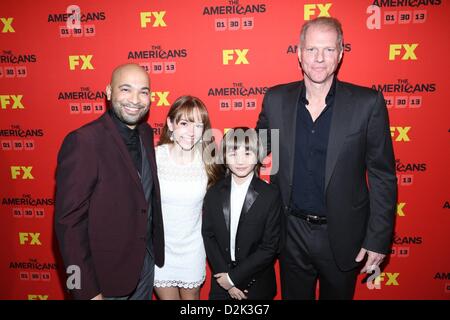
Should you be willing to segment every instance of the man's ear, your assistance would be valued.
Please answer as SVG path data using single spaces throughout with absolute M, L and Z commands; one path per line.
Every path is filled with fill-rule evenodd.
M 106 91 L 107 99 L 109 102 L 111 99 L 112 89 L 110 84 L 108 84 L 105 91 Z

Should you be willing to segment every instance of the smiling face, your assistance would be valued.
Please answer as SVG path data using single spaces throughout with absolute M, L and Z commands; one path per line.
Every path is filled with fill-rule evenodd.
M 149 110 L 150 102 L 150 88 L 148 76 L 144 69 L 137 65 L 133 64 L 128 64 L 117 68 L 113 73 L 111 84 L 107 86 L 106 91 L 108 101 L 111 101 L 112 108 L 119 119 L 133 129 L 145 116 Z
M 182 149 L 186 151 L 190 150 L 199 142 L 202 137 L 204 130 L 204 124 L 200 112 L 198 108 L 195 107 L 191 110 L 193 114 L 181 114 L 179 119 L 171 121 L 170 117 L 167 118 L 167 125 L 169 130 L 173 132 L 173 139 L 176 145 Z
M 225 155 L 226 157 L 226 162 L 227 166 L 235 177 L 240 178 L 244 178 L 248 176 L 254 169 L 257 163 L 257 157 L 255 153 L 243 145 L 238 148 L 229 150 Z
M 299 50 L 298 55 L 305 77 L 305 82 L 308 83 L 323 84 L 328 82 L 332 82 L 333 76 L 342 57 L 342 51 L 339 46 L 337 31 L 327 26 L 316 25 L 312 25 L 306 32 L 304 40 Z
M 246 180 L 250 173 L 258 174 L 259 169 L 261 165 L 261 156 L 260 151 L 262 151 L 256 130 L 245 127 L 237 127 L 228 130 L 223 137 L 221 144 L 221 153 L 224 158 L 224 164 L 232 174 L 234 179 L 237 183 L 241 183 Z

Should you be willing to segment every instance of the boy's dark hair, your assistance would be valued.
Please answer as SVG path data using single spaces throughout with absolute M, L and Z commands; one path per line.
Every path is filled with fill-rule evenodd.
M 220 150 L 224 165 L 226 168 L 227 174 L 229 174 L 228 166 L 226 160 L 226 154 L 231 150 L 236 150 L 243 146 L 248 150 L 254 153 L 256 157 L 257 162 L 254 168 L 254 173 L 259 177 L 259 171 L 262 166 L 263 154 L 264 149 L 263 149 L 256 130 L 246 127 L 235 127 L 230 129 L 225 133 L 221 142 Z

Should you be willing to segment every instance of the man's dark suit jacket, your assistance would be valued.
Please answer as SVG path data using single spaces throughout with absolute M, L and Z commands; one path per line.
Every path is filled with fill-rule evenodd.
M 81 289 L 70 290 L 75 299 L 89 299 L 101 293 L 105 296 L 124 296 L 129 294 L 136 288 L 143 266 L 147 240 L 147 224 L 149 204 L 146 200 L 141 182 L 125 144 L 109 114 L 106 113 L 98 119 L 72 132 L 66 136 L 58 155 L 55 220 L 55 229 L 65 266 L 75 265 L 79 267 L 81 272 Z M 164 240 L 159 187 L 154 151 L 153 132 L 147 122 L 137 126 L 147 157 L 151 170 L 153 182 L 151 201 L 152 218 L 153 254 L 156 265 L 162 266 L 164 262 Z
M 231 174 L 210 188 L 205 196 L 202 225 L 202 232 L 207 256 L 213 274 L 225 272 L 229 274 L 236 287 L 242 290 L 248 290 L 248 299 L 272 299 L 276 293 L 276 282 L 274 268 L 274 262 L 279 247 L 281 202 L 279 192 L 276 187 L 265 182 L 254 176 L 249 186 L 244 202 L 239 222 L 236 236 L 235 255 L 237 266 L 233 268 L 231 263 L 230 248 L 230 208 Z M 227 292 L 217 284 L 216 280 L 212 276 L 210 299 L 225 299 L 229 296 Z
M 326 201 L 329 239 L 338 266 L 343 270 L 350 270 L 357 266 L 355 259 L 361 247 L 386 255 L 389 251 L 393 232 L 397 197 L 395 164 L 387 110 L 382 93 L 376 91 L 337 80 L 335 98 L 327 151 L 324 192 Z M 294 171 L 295 137 L 298 102 L 301 91 L 305 88 L 302 82 L 295 82 L 269 88 L 264 98 L 263 105 L 257 124 L 257 129 L 279 129 L 280 137 L 279 152 L 279 170 L 271 174 L 271 182 L 279 186 L 283 202 L 283 208 L 287 214 L 290 205 Z M 268 149 L 274 148 L 269 138 Z M 283 223 L 282 233 L 285 238 L 285 223 Z M 286 213 L 282 219 L 286 221 Z

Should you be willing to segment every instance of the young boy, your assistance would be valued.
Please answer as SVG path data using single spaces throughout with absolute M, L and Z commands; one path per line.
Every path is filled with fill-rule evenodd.
M 227 175 L 207 191 L 204 201 L 202 232 L 205 247 L 212 273 L 211 287 L 209 299 L 213 300 L 238 299 L 273 299 L 276 293 L 276 283 L 274 267 L 274 262 L 278 249 L 280 237 L 280 221 L 281 203 L 277 189 L 258 178 L 258 171 L 261 165 L 259 154 L 263 150 L 259 145 L 256 130 L 244 127 L 229 130 L 224 136 L 220 148 L 224 158 L 224 162 L 227 169 Z

